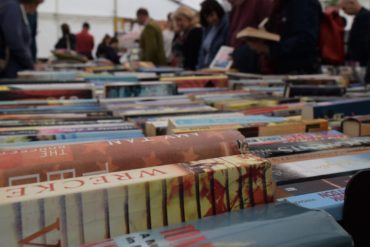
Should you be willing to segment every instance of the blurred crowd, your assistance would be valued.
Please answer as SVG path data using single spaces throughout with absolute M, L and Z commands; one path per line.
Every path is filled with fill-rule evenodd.
M 190 70 L 208 68 L 222 46 L 232 47 L 234 51 L 230 55 L 234 68 L 241 72 L 269 74 L 310 74 L 319 73 L 322 64 L 341 65 L 347 64 L 368 67 L 366 82 L 370 83 L 370 11 L 361 5 L 358 0 L 341 0 L 324 9 L 319 0 L 228 0 L 233 8 L 228 12 L 217 0 L 203 0 L 199 13 L 183 5 L 169 15 L 165 29 L 151 18 L 148 9 L 142 8 L 136 11 L 137 23 L 144 28 L 137 42 L 140 49 L 140 60 L 151 62 L 157 66 L 175 66 Z M 0 36 L 0 77 L 14 78 L 19 70 L 34 69 L 37 51 L 36 41 L 37 29 L 37 8 L 43 0 L 0 0 L 1 31 Z M 113 35 L 106 35 L 97 47 L 94 55 L 95 45 L 94 37 L 90 32 L 90 23 L 83 23 L 81 31 L 77 34 L 71 33 L 69 25 L 66 23 L 61 26 L 62 36 L 55 45 L 55 49 L 72 50 L 90 59 L 103 58 L 115 64 L 120 64 L 119 40 Z M 280 41 L 276 42 L 259 39 L 238 39 L 237 34 L 247 27 L 262 28 L 267 31 L 281 35 Z M 345 36 L 346 19 L 340 16 L 340 10 L 355 17 L 347 40 Z

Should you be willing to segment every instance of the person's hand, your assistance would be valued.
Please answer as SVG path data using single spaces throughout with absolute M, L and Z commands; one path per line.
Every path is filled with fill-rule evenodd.
M 250 48 L 255 51 L 259 54 L 269 54 L 269 47 L 264 41 L 260 40 L 251 40 L 247 41 L 247 43 Z

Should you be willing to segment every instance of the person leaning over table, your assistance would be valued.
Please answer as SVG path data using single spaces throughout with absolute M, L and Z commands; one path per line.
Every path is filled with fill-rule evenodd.
M 32 43 L 31 33 L 26 12 L 21 3 L 27 3 L 34 2 L 34 0 L 1 0 L 0 5 L 0 78 L 16 78 L 19 71 L 26 70 L 30 70 L 34 69 L 34 64 L 31 52 L 31 41 Z
M 282 39 L 278 42 L 267 42 L 260 40 L 247 41 L 249 46 L 260 54 L 260 68 L 262 73 L 285 74 L 312 74 L 320 72 L 319 46 L 320 24 L 322 13 L 321 3 L 317 0 L 275 0 L 272 12 L 266 27 L 267 31 L 279 34 Z
M 184 6 L 178 8 L 174 15 L 175 22 L 178 30 L 181 36 L 181 50 L 183 58 L 183 68 L 187 70 L 195 70 L 197 66 L 198 62 L 199 54 L 202 42 L 202 29 L 199 24 L 199 19 L 196 12 L 189 8 Z
M 202 43 L 200 51 L 198 64 L 198 68 L 208 68 L 217 54 L 220 48 L 227 43 L 228 35 L 228 30 L 229 24 L 228 17 L 220 3 L 215 0 L 205 0 L 201 5 L 200 18 L 203 29 L 203 34 Z

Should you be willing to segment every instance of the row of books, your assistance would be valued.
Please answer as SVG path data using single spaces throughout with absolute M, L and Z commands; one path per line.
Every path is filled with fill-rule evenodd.
M 362 106 L 358 112 L 353 106 L 366 105 L 369 99 L 341 100 L 330 98 L 330 102 L 320 103 L 318 99 L 309 104 L 300 99 L 288 99 L 281 96 L 267 97 L 268 93 L 258 95 L 244 89 L 231 91 L 221 81 L 209 88 L 226 88 L 226 91 L 191 91 L 198 87 L 191 78 L 185 83 L 191 85 L 190 95 L 133 97 L 122 94 L 123 98 L 101 99 L 94 98 L 46 100 L 49 93 L 44 94 L 45 98 L 0 102 L 0 197 L 1 239 L 13 246 L 41 245 L 78 246 L 89 243 L 102 242 L 91 246 L 105 246 L 111 244 L 127 246 L 167 244 L 159 241 L 158 232 L 168 240 L 168 236 L 164 232 L 187 226 L 191 222 L 203 223 L 221 220 L 231 229 L 241 222 L 225 219 L 229 217 L 244 221 L 242 215 L 250 215 L 248 208 L 267 204 L 258 214 L 262 218 L 264 209 L 272 207 L 272 216 L 278 214 L 280 207 L 294 207 L 288 204 L 270 204 L 279 201 L 287 201 L 310 208 L 327 210 L 340 221 L 343 194 L 347 181 L 358 171 L 369 168 L 370 141 L 366 130 L 368 116 L 345 118 L 351 115 L 370 115 Z M 130 83 L 113 82 L 109 77 L 105 82 L 100 75 L 88 80 L 101 80 L 101 86 L 113 85 L 111 94 L 120 94 L 120 86 Z M 331 130 L 329 111 L 337 116 L 341 110 L 341 125 L 347 134 Z M 67 86 L 86 85 L 86 82 L 69 82 L 51 86 L 52 92 Z M 317 204 L 305 203 L 303 196 L 316 198 Z M 176 83 L 173 77 L 170 83 L 160 77 L 161 85 Z M 216 241 L 215 236 L 206 235 L 207 239 Z M 180 237 L 178 244 L 187 244 Z M 313 108 L 311 117 L 306 112 Z M 207 82 L 198 88 L 207 88 Z M 238 107 L 235 101 L 243 101 Z

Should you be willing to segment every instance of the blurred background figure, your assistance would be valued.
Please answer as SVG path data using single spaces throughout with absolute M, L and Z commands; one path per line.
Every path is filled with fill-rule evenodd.
M 178 31 L 178 32 L 182 34 L 178 37 L 179 41 L 178 40 L 179 49 L 182 53 L 183 61 L 182 67 L 187 70 L 195 70 L 198 64 L 198 60 L 200 49 L 202 42 L 202 30 L 199 24 L 199 19 L 196 13 L 191 9 L 187 7 L 183 6 L 178 8 L 174 15 L 174 17 Z
M 68 24 L 65 23 L 61 25 L 62 37 L 60 38 L 55 46 L 55 49 L 61 49 L 72 50 L 76 50 L 76 37 L 75 35 L 71 33 L 70 28 Z
M 140 39 L 141 59 L 142 61 L 151 62 L 156 66 L 165 65 L 167 64 L 165 54 L 163 36 L 162 31 L 158 24 L 151 20 L 148 10 L 141 7 L 137 12 L 137 19 L 139 24 L 145 27 L 141 34 Z
M 20 1 L 16 0 L 1 0 L 0 5 L 0 78 L 16 78 L 18 72 L 24 70 L 29 70 L 34 69 L 34 63 L 31 52 L 31 48 L 32 38 L 26 11 L 23 5 L 19 4 L 36 4 L 37 2 L 33 0 L 24 0 Z
M 109 48 L 112 37 L 108 34 L 106 34 L 103 38 L 103 39 L 100 44 L 99 44 L 96 52 L 96 56 L 97 58 L 104 57 L 106 56 L 108 48 Z
M 29 23 L 29 27 L 31 32 L 31 52 L 34 63 L 37 59 L 37 45 L 36 38 L 38 30 L 38 16 L 37 9 L 40 4 L 44 2 L 44 0 L 35 0 L 33 1 L 23 2 L 22 4 L 27 14 L 27 18 Z
M 200 52 L 198 64 L 198 68 L 205 68 L 209 67 L 211 63 L 217 54 L 222 45 L 226 45 L 228 37 L 229 25 L 228 17 L 220 3 L 215 0 L 205 0 L 201 5 L 200 18 L 203 29 L 203 33 L 202 44 Z
M 76 51 L 80 54 L 87 57 L 88 59 L 92 60 L 93 58 L 92 53 L 95 45 L 94 43 L 94 39 L 93 35 L 91 35 L 89 31 L 90 29 L 90 24 L 85 22 L 82 27 L 82 31 L 76 35 Z
M 230 15 L 229 37 L 228 41 L 228 45 L 235 48 L 233 55 L 234 67 L 242 72 L 251 73 L 259 73 L 259 58 L 258 54 L 250 49 L 244 42 L 236 37 L 238 33 L 247 27 L 252 27 L 256 28 L 264 19 L 270 15 L 272 8 L 272 4 L 273 0 L 228 0 L 232 7 Z
M 113 38 L 111 38 L 109 42 L 109 46 L 106 48 L 106 52 L 104 57 L 110 61 L 114 64 L 120 64 L 120 57 L 118 52 L 119 48 L 119 42 L 117 38 L 115 37 Z
M 165 29 L 163 31 L 164 46 L 166 58 L 167 58 L 167 61 L 170 61 L 172 50 L 173 43 L 175 36 L 175 30 L 174 26 L 173 13 L 169 13 L 167 17 L 167 20 Z
M 289 74 L 311 74 L 318 73 L 320 69 L 319 47 L 320 24 L 322 12 L 321 3 L 317 0 L 275 0 L 274 7 L 268 23 L 266 29 L 271 32 L 279 34 L 281 38 L 280 42 L 268 42 L 257 40 L 248 42 L 249 46 L 254 50 L 260 54 L 260 68 L 262 73 Z
M 340 5 L 344 12 L 347 14 L 355 17 L 349 36 L 348 45 L 347 60 L 351 62 L 358 62 L 362 66 L 367 66 L 369 60 L 370 34 L 370 11 L 365 8 L 360 4 L 358 0 L 341 0 Z

